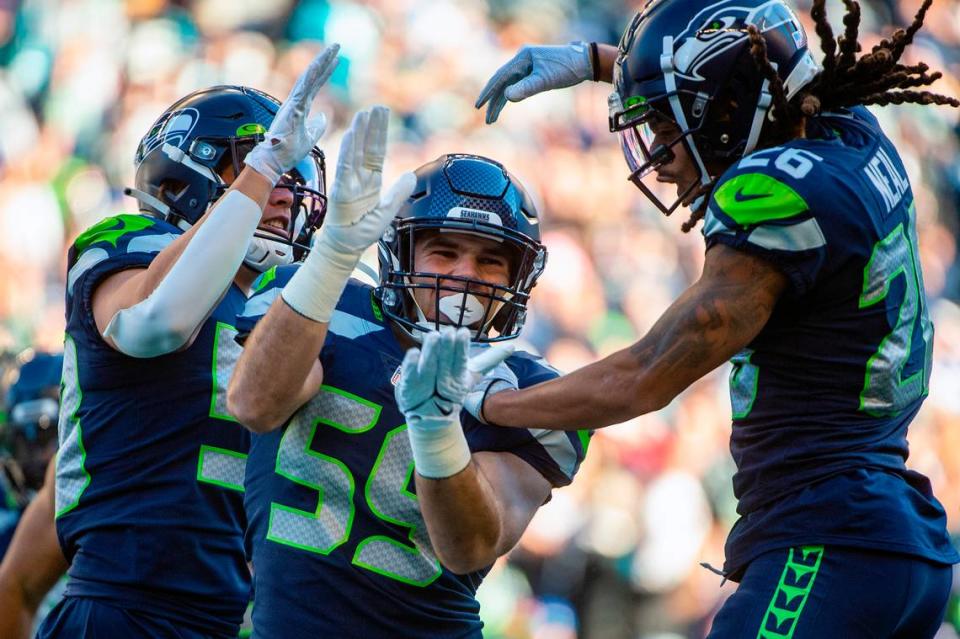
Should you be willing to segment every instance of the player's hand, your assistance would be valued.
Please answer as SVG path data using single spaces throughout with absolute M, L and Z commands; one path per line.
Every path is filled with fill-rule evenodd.
M 297 80 L 287 99 L 283 102 L 263 140 L 246 155 L 245 163 L 276 185 L 280 178 L 308 154 L 326 130 L 326 116 L 321 112 L 307 120 L 311 105 L 319 89 L 324 85 L 338 65 L 339 44 L 333 44 L 324 49 L 310 64 Z
M 381 237 L 402 204 L 412 193 L 416 185 L 416 176 L 405 172 L 385 195 L 381 197 L 382 171 L 385 157 L 389 111 L 386 107 L 375 107 L 370 111 L 358 112 L 342 140 L 333 187 L 323 224 L 315 236 L 309 255 L 284 288 L 281 294 L 286 303 L 299 314 L 316 322 L 328 323 L 349 278 L 364 251 Z
M 389 115 L 389 108 L 376 106 L 369 111 L 361 111 L 355 115 L 350 128 L 345 134 L 341 143 L 334 182 L 326 216 L 315 241 L 325 246 L 328 256 L 340 255 L 352 258 L 357 257 L 380 238 L 405 200 L 409 198 L 416 185 L 416 176 L 410 172 L 404 173 L 385 195 L 381 197 L 382 172 L 385 158 Z
M 593 66 L 588 45 L 581 41 L 566 45 L 556 46 L 525 46 L 493 75 L 479 95 L 475 105 L 479 109 L 488 103 L 485 122 L 491 124 L 496 121 L 507 101 L 518 102 L 543 91 L 573 86 L 593 77 Z
M 399 409 L 405 416 L 411 428 L 424 424 L 429 427 L 432 423 L 448 422 L 452 419 L 459 421 L 459 413 L 465 399 L 471 388 L 472 377 L 468 368 L 469 330 L 465 328 L 442 327 L 440 331 L 432 331 L 425 336 L 420 349 L 414 348 L 408 350 L 401 366 L 401 376 L 395 388 L 395 395 Z
M 504 362 L 513 353 L 515 348 L 512 344 L 491 346 L 473 345 L 468 365 L 471 389 L 464 401 L 464 409 L 481 422 L 487 423 L 483 415 L 483 402 L 491 395 L 506 390 L 518 390 L 518 380 L 515 374 Z
M 470 390 L 471 375 L 468 369 L 469 329 L 445 327 L 440 331 L 426 334 L 420 349 L 412 348 L 406 354 L 401 367 L 401 376 L 395 388 L 395 395 L 398 407 L 405 417 L 416 470 L 423 477 L 441 479 L 457 474 L 469 464 L 471 456 L 460 422 L 459 415 L 464 400 Z

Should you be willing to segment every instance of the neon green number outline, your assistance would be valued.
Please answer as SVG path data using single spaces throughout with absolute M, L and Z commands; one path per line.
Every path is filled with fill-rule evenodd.
M 863 387 L 859 397 L 859 410 L 875 416 L 894 414 L 928 392 L 930 363 L 932 354 L 931 343 L 932 328 L 926 313 L 923 284 L 918 263 L 918 254 L 914 229 L 915 204 L 911 203 L 908 213 L 908 227 L 901 224 L 874 246 L 870 259 L 864 268 L 863 288 L 859 301 L 860 310 L 886 300 L 892 281 L 901 274 L 905 277 L 904 297 L 897 309 L 897 323 L 880 343 L 876 351 L 867 361 Z M 923 368 L 907 378 L 902 380 L 902 372 L 912 351 L 914 328 L 919 315 L 921 336 L 925 344 L 925 360 Z M 875 273 L 874 264 L 879 256 L 892 256 L 900 259 L 895 269 L 888 273 Z M 903 353 L 896 362 L 890 351 L 894 336 L 904 341 Z M 881 290 L 872 291 L 878 275 L 884 278 Z M 891 360 L 893 370 L 883 367 L 884 360 Z
M 409 529 L 407 537 L 408 545 L 383 535 L 370 536 L 360 542 L 357 546 L 352 562 L 355 565 L 407 584 L 419 587 L 426 587 L 435 581 L 442 573 L 442 568 L 438 560 L 433 556 L 424 552 L 414 539 L 417 529 L 417 525 L 404 522 L 387 515 L 378 509 L 370 495 L 379 470 L 393 438 L 406 431 L 408 425 L 404 424 L 387 433 L 365 486 L 365 498 L 369 508 L 376 517 L 399 526 Z M 427 578 L 417 581 L 364 562 L 360 558 L 365 547 L 373 543 L 386 543 L 411 556 L 422 556 L 435 566 L 434 572 Z M 418 497 L 406 489 L 412 479 L 415 468 L 411 455 L 404 481 L 400 484 L 400 493 L 415 503 Z
M 281 440 L 275 465 L 275 472 L 288 480 L 318 492 L 317 506 L 313 513 L 274 502 L 272 502 L 268 527 L 267 540 L 318 554 L 326 555 L 347 541 L 351 532 L 355 514 L 353 499 L 355 492 L 355 481 L 351 472 L 343 462 L 335 458 L 313 451 L 310 447 L 316 434 L 320 421 L 316 420 L 310 427 L 310 431 L 305 440 L 304 452 L 311 457 L 332 465 L 340 470 L 348 483 L 348 497 L 346 501 L 348 506 L 348 517 L 341 536 L 325 546 L 301 544 L 274 533 L 275 517 L 278 512 L 284 512 L 314 521 L 319 520 L 325 502 L 326 492 L 323 486 L 295 476 L 281 469 L 281 453 L 285 443 L 298 426 L 294 422 L 289 425 Z
M 275 464 L 275 472 L 289 480 L 319 493 L 317 508 L 312 513 L 271 501 L 267 539 L 277 543 L 326 556 L 349 539 L 355 515 L 355 479 L 348 467 L 338 459 L 310 449 L 321 424 L 350 435 L 365 433 L 376 426 L 382 413 L 382 406 L 336 387 L 323 385 L 319 394 L 293 417 L 281 440 Z M 351 562 L 358 567 L 413 586 L 426 587 L 439 578 L 443 569 L 433 555 L 424 551 L 414 540 L 419 525 L 402 521 L 384 513 L 376 506 L 371 494 L 393 439 L 406 431 L 406 425 L 400 425 L 386 434 L 365 485 L 364 496 L 371 513 L 379 519 L 408 529 L 407 544 L 385 535 L 374 535 L 359 541 Z M 281 468 L 281 452 L 292 445 L 287 439 L 295 428 L 303 428 L 305 419 L 310 419 L 310 431 L 306 438 L 303 451 L 313 458 L 332 465 L 328 469 L 336 468 L 341 480 L 341 487 L 347 485 L 345 502 L 348 506 L 347 522 L 342 526 L 344 532 L 338 539 L 324 546 L 302 544 L 280 536 L 275 531 L 275 517 L 279 511 L 314 521 L 318 519 L 328 496 L 324 491 L 339 488 L 335 483 L 324 482 L 325 486 L 295 476 Z M 373 543 L 386 543 L 412 556 L 419 555 L 435 565 L 435 570 L 427 579 L 413 580 L 381 567 L 360 560 L 363 549 Z M 340 423 L 321 414 L 308 414 L 309 406 L 315 411 L 323 409 L 324 393 L 333 394 L 354 402 L 374 411 L 373 416 L 368 423 L 354 427 Z M 414 469 L 411 455 L 405 478 L 399 489 L 404 497 L 416 501 L 416 495 L 407 490 Z
M 218 321 L 215 326 L 212 352 L 211 379 L 212 384 L 209 417 L 216 420 L 231 422 L 230 428 L 238 428 L 236 419 L 226 412 L 226 397 L 227 383 L 232 372 L 220 370 L 217 364 L 222 356 L 228 356 L 229 352 L 222 352 L 222 348 L 230 347 L 239 350 L 233 339 L 238 332 L 234 326 Z M 204 457 L 223 457 L 247 460 L 248 455 L 242 452 L 206 445 L 201 445 L 198 455 L 197 481 L 244 493 L 243 472 L 233 481 L 226 481 L 220 477 L 208 476 L 204 474 Z M 224 459 L 227 464 L 231 463 L 231 459 Z
M 362 426 L 352 427 L 342 424 L 322 416 L 318 417 L 319 422 L 332 427 L 349 434 L 357 434 L 367 432 L 376 426 L 379 421 L 382 408 L 382 406 L 353 394 L 347 391 L 328 385 L 321 385 L 320 389 L 320 393 L 326 392 L 331 393 L 355 402 L 364 406 L 369 409 L 373 410 L 373 414 L 369 422 Z
M 81 423 L 77 416 L 82 400 L 83 393 L 79 381 L 79 371 L 77 361 L 76 346 L 74 341 L 67 333 L 64 344 L 64 372 L 61 379 L 61 396 L 65 404 L 62 411 L 58 428 L 61 433 L 66 431 L 66 424 L 74 424 L 67 437 L 61 436 L 60 448 L 57 453 L 57 484 L 61 484 L 57 488 L 56 492 L 57 498 L 55 519 L 64 515 L 77 507 L 80 499 L 91 481 L 91 477 L 86 468 L 86 460 L 87 454 L 83 443 Z M 84 477 L 83 484 L 75 495 L 68 495 L 61 482 L 67 480 L 61 476 L 61 462 L 72 432 L 76 432 L 76 444 L 80 454 L 79 472 Z M 65 388 L 68 381 L 74 385 L 76 392 L 75 397 L 66 392 Z M 69 498 L 69 502 L 61 507 L 59 500 L 61 495 L 65 498 Z M 67 374 L 72 376 L 71 381 L 66 378 Z

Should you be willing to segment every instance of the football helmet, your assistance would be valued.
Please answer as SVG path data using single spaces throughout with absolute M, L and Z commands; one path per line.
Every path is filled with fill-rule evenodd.
M 6 421 L 1 428 L 3 448 L 10 454 L 3 459 L 2 467 L 9 484 L 16 488 L 15 492 L 26 499 L 42 486 L 47 464 L 56 451 L 58 440 L 59 390 L 63 360 L 63 355 L 38 352 L 28 349 L 17 357 L 18 368 L 11 369 L 11 383 L 5 397 Z
M 228 188 L 223 176 L 230 169 L 235 177 L 242 170 L 244 157 L 263 138 L 280 107 L 276 99 L 258 90 L 240 86 L 216 86 L 191 93 L 168 108 L 153 125 L 140 142 L 135 156 L 136 170 L 135 188 L 125 192 L 138 200 L 142 211 L 160 217 L 185 229 L 194 224 Z M 258 229 L 247 253 L 245 264 L 258 271 L 299 259 L 308 248 L 313 234 L 322 222 L 326 207 L 324 154 L 315 147 L 308 156 L 282 178 L 277 187 L 290 189 L 292 196 L 291 222 L 284 238 L 265 229 Z
M 726 166 L 756 149 L 765 122 L 772 117 L 769 83 L 752 56 L 747 26 L 754 25 L 765 38 L 768 58 L 782 80 L 788 100 L 814 79 L 821 70 L 808 49 L 807 37 L 800 21 L 783 0 L 650 0 L 636 15 L 621 39 L 613 76 L 614 90 L 609 99 L 609 122 L 611 131 L 619 133 L 622 150 L 631 172 L 629 179 L 664 213 L 669 214 L 700 185 L 708 188 L 717 177 L 708 167 Z M 644 182 L 656 169 L 672 161 L 676 144 L 683 144 L 696 167 L 701 181 L 682 186 L 680 196 L 671 204 L 664 203 Z M 666 144 L 654 145 L 651 124 L 659 117 L 676 126 L 677 136 Z
M 403 205 L 378 244 L 380 275 L 375 293 L 384 313 L 417 342 L 427 332 L 445 325 L 469 327 L 474 342 L 493 342 L 517 338 L 524 324 L 529 296 L 545 266 L 548 251 L 540 242 L 539 216 L 531 198 L 517 179 L 500 164 L 485 157 L 463 154 L 448 154 L 416 169 L 417 184 L 413 194 Z M 436 232 L 468 233 L 495 240 L 505 249 L 510 266 L 510 280 L 506 287 L 463 276 L 416 271 L 414 256 L 417 237 Z M 433 289 L 434 296 L 433 320 L 429 320 L 413 294 L 416 289 Z

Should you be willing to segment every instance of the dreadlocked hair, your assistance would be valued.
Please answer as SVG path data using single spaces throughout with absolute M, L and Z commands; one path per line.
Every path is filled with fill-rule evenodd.
M 843 35 L 836 37 L 827 17 L 826 0 L 813 0 L 811 12 L 824 56 L 822 72 L 806 87 L 788 101 L 779 77 L 769 61 L 763 35 L 753 26 L 748 27 L 751 54 L 760 70 L 769 81 L 773 100 L 773 116 L 778 125 L 773 135 L 782 134 L 801 125 L 803 117 L 813 117 L 824 111 L 859 105 L 916 104 L 933 104 L 960 107 L 960 100 L 926 90 L 911 90 L 931 85 L 943 76 L 940 72 L 929 73 L 928 64 L 905 65 L 900 63 L 902 55 L 922 26 L 932 0 L 924 0 L 907 29 L 899 29 L 876 45 L 867 53 L 858 57 L 862 49 L 858 41 L 861 16 L 860 4 L 855 0 L 843 0 L 846 8 Z
M 915 65 L 902 65 L 899 60 L 920 29 L 933 0 L 924 0 L 907 29 L 899 29 L 862 55 L 859 33 L 862 14 L 858 0 L 843 0 L 846 10 L 843 20 L 843 33 L 836 37 L 827 16 L 826 0 L 813 0 L 811 13 L 824 57 L 821 71 L 809 84 L 788 100 L 783 82 L 768 58 L 766 41 L 762 33 L 753 25 L 747 27 L 750 44 L 749 51 L 759 71 L 768 82 L 772 99 L 771 126 L 761 137 L 763 146 L 780 143 L 794 136 L 806 118 L 814 117 L 823 112 L 859 105 L 915 104 L 960 106 L 960 100 L 926 90 L 914 90 L 931 85 L 942 77 L 942 72 L 928 73 L 930 67 L 922 62 Z M 705 216 L 706 206 L 700 205 L 681 227 L 687 233 Z
M 704 218 L 708 208 L 710 195 L 714 187 L 713 183 L 705 185 L 700 185 L 694 195 L 694 200 L 698 205 L 692 209 L 689 217 L 681 226 L 682 233 L 688 233 L 694 229 L 698 222 Z

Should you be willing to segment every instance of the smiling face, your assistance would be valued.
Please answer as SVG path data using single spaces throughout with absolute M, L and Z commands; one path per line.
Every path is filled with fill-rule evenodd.
M 469 279 L 501 286 L 509 286 L 513 266 L 505 244 L 493 239 L 467 233 L 432 231 L 424 233 L 414 240 L 414 271 Z M 413 297 L 428 321 L 437 321 L 438 307 L 441 323 L 458 324 L 462 314 L 462 325 L 477 328 L 476 324 L 483 318 L 488 299 L 483 296 L 479 302 L 475 294 L 489 295 L 494 293 L 494 287 L 465 282 L 459 279 L 440 279 L 440 286 L 451 290 L 439 290 L 439 301 L 434 286 L 435 278 L 412 277 L 413 283 L 431 285 L 427 288 L 417 288 L 412 291 Z M 494 316 L 500 305 L 496 301 L 490 312 L 485 314 L 488 320 Z

